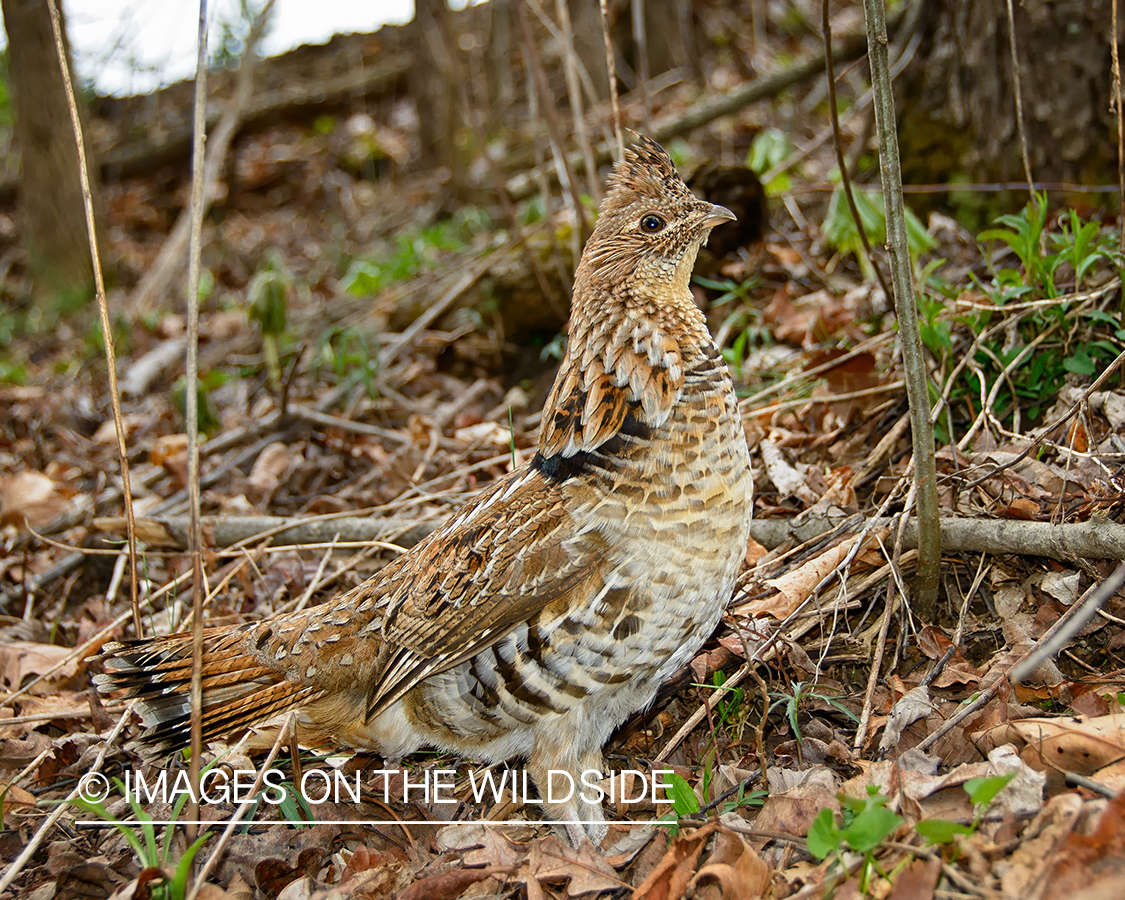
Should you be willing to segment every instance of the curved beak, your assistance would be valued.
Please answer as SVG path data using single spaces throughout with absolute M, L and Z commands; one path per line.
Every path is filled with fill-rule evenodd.
M 728 209 L 719 205 L 712 205 L 711 210 L 703 222 L 703 227 L 708 228 L 712 228 L 726 221 L 736 221 L 737 217 Z

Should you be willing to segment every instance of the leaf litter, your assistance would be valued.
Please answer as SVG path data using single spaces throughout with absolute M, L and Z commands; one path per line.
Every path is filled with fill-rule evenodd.
M 267 808 L 230 841 L 202 896 L 455 898 L 472 896 L 703 898 L 856 896 L 862 864 L 852 853 L 820 861 L 808 852 L 807 835 L 825 809 L 844 824 L 848 801 L 879 793 L 902 823 L 877 841 L 878 896 L 928 898 L 945 889 L 985 896 L 1047 897 L 1094 889 L 1113 897 L 1125 870 L 1122 803 L 1125 600 L 1116 594 L 1066 648 L 1024 683 L 1008 683 L 1010 667 L 1112 566 L 1105 557 L 1027 557 L 1000 545 L 947 551 L 939 621 L 916 622 L 902 599 L 914 559 L 894 519 L 863 532 L 865 517 L 901 514 L 909 469 L 906 407 L 886 299 L 843 254 L 829 257 L 815 225 L 779 224 L 750 252 L 727 257 L 709 277 L 761 280 L 727 306 L 702 287 L 697 294 L 736 371 L 756 470 L 755 539 L 728 618 L 686 671 L 663 688 L 653 709 L 625 725 L 606 750 L 615 769 L 670 768 L 697 799 L 667 825 L 614 826 L 604 848 L 570 847 L 544 827 L 490 825 L 535 814 L 509 802 L 478 809 L 461 781 L 456 825 L 435 804 L 387 804 L 369 783 L 360 803 L 317 806 L 306 825 L 271 825 Z M 320 209 L 338 142 L 283 123 L 253 134 L 236 151 L 222 222 L 211 228 L 206 263 L 214 287 L 200 323 L 216 431 L 204 449 L 204 513 L 215 518 L 206 561 L 212 622 L 239 621 L 325 599 L 359 582 L 444 515 L 534 449 L 538 411 L 552 372 L 548 345 L 513 349 L 496 309 L 476 295 L 420 331 L 382 368 L 378 351 L 464 268 L 498 246 L 485 228 L 405 246 L 395 234 L 429 229 L 440 192 L 426 177 L 383 185 L 354 177 L 338 200 L 354 243 Z M 73 330 L 27 353 L 38 386 L 0 385 L 4 424 L 0 449 L 0 597 L 5 615 L 0 653 L 0 783 L 5 784 L 0 857 L 11 861 L 90 766 L 123 708 L 91 693 L 86 659 L 107 639 L 128 633 L 114 444 L 97 357 Z M 927 324 L 963 344 L 934 375 L 949 395 L 937 422 L 949 429 L 937 452 L 944 515 L 1013 523 L 1091 524 L 1112 537 L 1125 512 L 1121 466 L 1125 395 L 1110 382 L 1089 393 L 1089 375 L 1074 370 L 1035 416 L 1013 417 L 1021 390 L 1007 369 L 1008 399 L 987 395 L 981 337 L 966 320 L 987 298 L 965 280 Z M 123 356 L 127 438 L 134 464 L 135 510 L 155 533 L 173 534 L 186 510 L 183 424 L 173 399 L 183 319 L 165 312 L 130 324 Z M 19 878 L 21 894 L 38 898 L 115 895 L 162 874 L 142 867 L 117 829 L 73 829 L 76 809 L 63 816 L 70 839 L 45 843 Z M 166 175 L 109 186 L 112 253 L 135 278 L 152 262 L 184 184 Z M 269 384 L 259 334 L 242 307 L 268 248 L 302 288 L 289 299 L 283 394 Z M 174 539 L 152 537 L 139 574 L 147 627 L 162 632 L 182 625 L 190 570 Z M 241 515 L 279 523 L 342 514 L 388 520 L 384 544 L 292 532 L 275 545 L 266 539 L 215 542 L 219 521 Z M 349 294 L 346 257 L 379 251 L 407 275 L 366 295 Z M 936 218 L 936 251 L 983 276 L 986 263 L 966 256 L 964 235 Z M 930 846 L 913 826 L 930 818 L 964 828 L 955 844 Z M 923 752 L 917 748 L 976 696 L 993 688 L 989 702 Z M 1095 291 L 1093 314 L 1113 309 L 1113 276 L 1105 266 L 1086 274 Z M 1008 774 L 1014 778 L 980 811 L 964 786 Z M 121 741 L 107 755 L 106 774 L 148 769 Z M 1070 339 L 1108 340 L 1092 313 Z M 692 136 L 702 154 L 719 152 L 715 131 Z M 423 754 L 410 763 L 426 770 L 460 762 Z M 977 381 L 954 378 L 958 358 L 970 361 Z M 343 773 L 372 767 L 359 755 L 340 764 Z M 768 325 L 768 340 L 729 319 Z M 113 816 L 131 817 L 123 799 L 109 800 Z M 360 817 L 385 825 L 314 824 Z M 655 817 L 652 803 L 616 812 Z M 221 820 L 234 809 L 228 803 L 205 813 Z M 805 175 L 829 164 L 814 153 Z M 303 770 L 341 763 L 307 758 Z M 757 528 L 782 523 L 781 539 Z

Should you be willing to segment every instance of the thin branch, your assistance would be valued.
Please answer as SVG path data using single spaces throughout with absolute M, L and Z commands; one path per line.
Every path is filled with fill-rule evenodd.
M 187 439 L 187 467 L 190 525 L 188 532 L 188 553 L 192 567 L 192 657 L 189 779 L 193 789 L 186 810 L 188 820 L 199 819 L 198 792 L 202 746 L 202 679 L 203 605 L 202 538 L 200 518 L 198 387 L 199 289 L 203 208 L 207 57 L 207 0 L 199 0 L 197 43 L 197 65 L 194 83 L 194 120 L 190 209 L 190 244 L 186 306 L 186 369 L 185 412 Z M 185 831 L 189 844 L 196 838 L 197 826 L 187 824 Z
M 567 0 L 556 0 L 556 11 L 560 20 L 565 77 L 575 131 L 575 135 L 582 153 L 588 192 L 600 204 L 601 196 L 591 142 L 584 119 L 584 110 L 578 72 L 578 58 L 574 48 L 573 33 Z
M 643 124 L 646 134 L 650 132 L 652 115 L 651 100 L 648 92 L 649 70 L 648 47 L 645 17 L 645 5 L 644 0 L 631 0 L 631 8 L 633 37 L 637 55 L 637 73 L 643 106 Z
M 1118 168 L 1120 209 L 1119 218 L 1119 249 L 1125 254 L 1125 123 L 1122 116 L 1122 97 L 1121 76 L 1118 43 L 1118 7 L 1117 0 L 1112 0 L 1111 7 L 1112 25 L 1111 30 L 1111 46 L 1114 100 L 1117 125 Z
M 28 843 L 0 879 L 0 893 L 4 892 L 12 883 L 27 863 L 39 849 L 44 840 L 64 813 L 70 809 L 70 803 L 79 796 L 83 783 L 80 779 L 65 800 L 59 803 L 54 810 L 42 824 Z M 112 745 L 131 716 L 133 704 L 129 703 L 103 744 L 93 763 L 83 775 L 85 776 L 99 772 Z M 56 12 L 55 0 L 47 0 L 51 4 L 52 12 Z
M 822 20 L 823 42 L 825 53 L 827 86 L 829 98 L 829 108 L 833 142 L 841 178 L 841 182 L 852 218 L 868 258 L 874 270 L 885 297 L 890 298 L 894 295 L 884 277 L 882 269 L 874 255 L 865 227 L 860 216 L 855 200 L 848 166 L 843 147 L 837 104 L 835 68 L 832 56 L 832 44 L 829 5 L 829 0 L 822 0 Z
M 130 473 L 116 372 L 114 342 L 97 242 L 96 228 L 84 141 L 67 55 L 63 40 L 58 0 L 48 0 L 54 38 L 74 134 L 95 285 L 96 297 L 103 334 L 107 369 L 109 394 L 113 415 L 122 482 L 122 500 L 127 524 L 131 601 L 134 631 L 139 638 L 142 634 L 142 622 L 139 607 L 137 576 L 137 553 Z
M 547 79 L 526 13 L 525 4 L 522 0 L 517 5 L 517 16 L 527 56 L 527 62 L 539 93 L 541 112 L 548 128 L 552 153 L 565 190 L 569 196 L 574 212 L 576 229 L 580 237 L 585 235 L 589 227 L 572 168 L 569 163 L 565 147 L 564 136 Z
M 599 0 L 600 15 L 606 58 L 607 72 L 617 149 L 617 158 L 622 159 L 624 151 L 624 140 L 617 86 L 617 76 L 615 60 L 608 20 L 607 0 Z
M 925 623 L 933 620 L 938 590 L 941 555 L 941 533 L 929 391 L 913 286 L 904 207 L 893 95 L 889 72 L 887 28 L 884 0 L 864 0 L 873 94 L 879 140 L 881 168 L 894 292 L 910 411 L 920 538 L 916 596 L 917 612 Z
M 1009 32 L 1009 42 L 1012 66 L 1017 125 L 1022 159 L 1026 181 L 1030 186 L 1034 181 L 1031 170 L 1027 138 L 1025 132 L 1022 100 L 1020 68 L 1018 58 L 1013 6 L 1012 0 L 1006 0 L 1007 13 Z M 1034 189 L 1029 188 L 1030 201 L 1034 206 L 1035 200 Z

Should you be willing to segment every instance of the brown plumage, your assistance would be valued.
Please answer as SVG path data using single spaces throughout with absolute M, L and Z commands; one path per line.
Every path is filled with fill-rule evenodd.
M 295 710 L 302 744 L 367 748 L 393 758 L 429 745 L 491 762 L 522 756 L 540 786 L 547 770 L 603 770 L 601 748 L 618 723 L 649 704 L 661 682 L 688 661 L 713 630 L 731 593 L 748 538 L 751 483 L 747 448 L 729 374 L 687 286 L 698 250 L 712 228 L 733 214 L 691 195 L 662 147 L 642 137 L 615 167 L 601 213 L 577 270 L 567 354 L 544 410 L 536 457 L 487 489 L 423 542 L 353 590 L 316 608 L 245 625 L 205 629 L 202 724 L 205 739 L 237 733 Z M 167 751 L 188 743 L 191 636 L 184 634 L 112 645 L 103 656 L 108 672 L 97 679 L 100 690 L 122 689 L 143 698 L 144 743 Z M 605 835 L 601 806 L 576 798 L 547 808 L 575 840 Z

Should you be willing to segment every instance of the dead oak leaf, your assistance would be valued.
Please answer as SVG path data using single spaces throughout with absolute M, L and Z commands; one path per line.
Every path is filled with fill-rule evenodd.
M 771 882 L 773 871 L 738 834 L 721 826 L 715 837 L 714 847 L 706 861 L 689 883 L 690 896 L 695 900 L 749 900 L 763 896 Z
M 567 881 L 566 893 L 570 897 L 578 897 L 590 894 L 612 891 L 628 886 L 619 879 L 611 866 L 595 849 L 589 841 L 584 841 L 577 849 L 566 845 L 557 836 L 551 835 L 531 844 L 527 865 L 527 877 L 540 882 L 559 883 Z
M 1103 812 L 1097 828 L 1091 836 L 1072 831 L 1054 855 L 1039 883 L 1039 890 L 1032 896 L 1049 897 L 1064 897 L 1093 886 L 1104 880 L 1121 878 L 1125 873 L 1125 791 L 1121 791 L 1110 801 Z
M 700 828 L 680 835 L 673 840 L 662 860 L 639 887 L 634 890 L 631 900 L 678 900 L 684 893 L 695 872 L 696 864 L 712 834 L 719 828 L 718 820 L 713 820 Z

